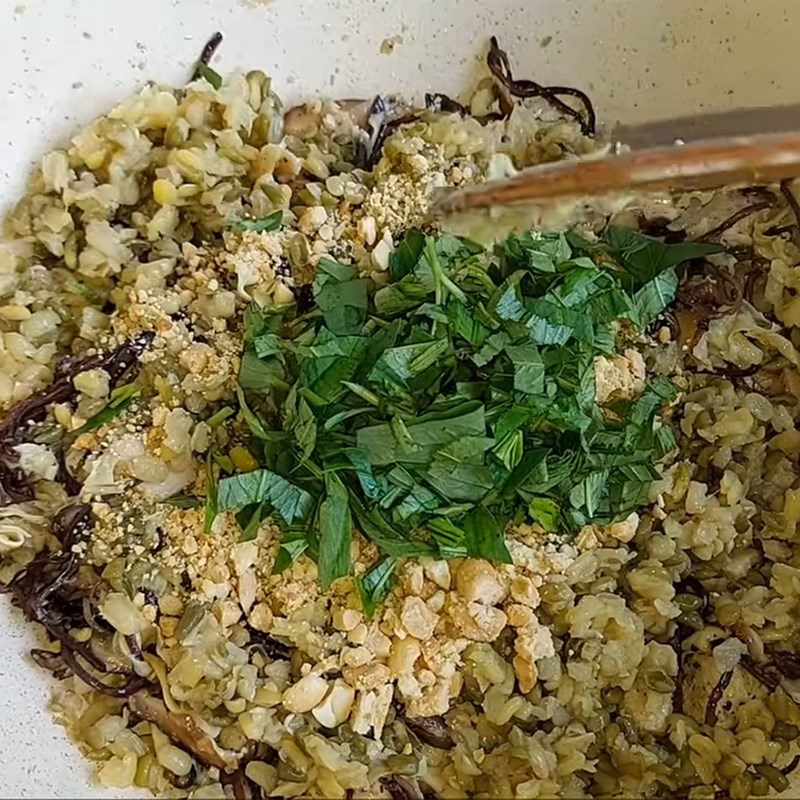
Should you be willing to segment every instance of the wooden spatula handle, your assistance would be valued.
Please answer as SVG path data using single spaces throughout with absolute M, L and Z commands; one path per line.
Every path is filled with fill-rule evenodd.
M 675 191 L 710 188 L 731 184 L 767 183 L 800 176 L 800 132 L 793 132 L 698 141 L 686 144 L 635 151 L 593 160 L 569 160 L 530 168 L 507 180 L 491 182 L 445 195 L 438 202 L 436 211 L 446 213 L 499 206 L 527 204 L 577 197 L 592 197 L 627 190 L 662 190 Z

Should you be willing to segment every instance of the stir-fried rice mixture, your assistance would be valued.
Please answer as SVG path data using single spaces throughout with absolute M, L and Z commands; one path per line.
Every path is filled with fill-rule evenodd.
M 13 602 L 48 635 L 31 656 L 57 678 L 52 711 L 109 787 L 140 786 L 161 797 L 577 797 L 581 796 L 750 797 L 786 790 L 798 761 L 800 730 L 800 429 L 800 223 L 791 186 L 746 187 L 629 203 L 611 215 L 587 210 L 577 233 L 523 232 L 485 247 L 446 234 L 427 214 L 438 191 L 508 175 L 531 164 L 598 153 L 592 107 L 580 91 L 514 79 L 506 55 L 492 42 L 488 74 L 462 103 L 435 94 L 420 108 L 395 98 L 338 102 L 321 100 L 285 111 L 263 72 L 220 77 L 207 65 L 213 42 L 187 87 L 148 85 L 42 159 L 23 198 L 5 221 L 0 256 L 0 582 Z M 354 369 L 334 379 L 335 404 L 319 386 L 318 360 L 393 327 L 403 343 L 366 376 Z M 414 404 L 454 428 L 481 407 L 479 429 L 446 454 L 406 412 Z M 619 306 L 587 334 L 578 321 L 595 295 L 564 295 L 566 277 L 603 284 Z M 371 461 L 336 462 L 330 448 L 351 438 L 362 457 L 379 431 Z M 537 416 L 508 417 L 548 388 Z M 544 314 L 553 291 L 565 301 L 558 318 Z M 574 379 L 560 367 L 574 357 L 585 367 Z

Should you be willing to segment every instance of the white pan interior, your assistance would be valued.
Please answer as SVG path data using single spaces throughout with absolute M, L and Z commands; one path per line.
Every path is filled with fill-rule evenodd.
M 0 71 L 3 86 L 0 107 L 0 208 L 6 208 L 20 191 L 30 163 L 85 122 L 146 81 L 183 82 L 207 37 L 217 29 L 226 37 L 213 66 L 220 71 L 260 67 L 272 75 L 277 92 L 288 101 L 321 93 L 339 98 L 395 91 L 417 96 L 430 89 L 456 94 L 480 71 L 488 37 L 494 33 L 509 52 L 517 75 L 551 84 L 568 83 L 585 89 L 594 99 L 601 120 L 635 122 L 725 108 L 799 103 L 800 86 L 790 65 L 797 48 L 800 2 L 789 1 L 606 0 L 602 2 L 549 0 L 221 0 L 0 0 Z M 90 770 L 48 715 L 48 679 L 26 659 L 35 637 L 2 598 L 0 618 L 0 797 L 103 797 L 109 794 L 89 784 Z M 390 56 L 380 53 L 381 42 L 388 37 L 401 37 Z

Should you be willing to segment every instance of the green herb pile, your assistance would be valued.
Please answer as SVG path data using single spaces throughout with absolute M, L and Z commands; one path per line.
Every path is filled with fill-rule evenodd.
M 430 554 L 442 557 L 477 556 L 501 562 L 511 561 L 502 532 L 510 521 L 536 520 L 548 531 L 574 532 L 589 522 L 607 523 L 624 518 L 642 503 L 657 473 L 654 464 L 674 446 L 673 434 L 658 414 L 676 393 L 670 381 L 655 377 L 638 398 L 603 409 L 595 403 L 595 357 L 614 355 L 638 336 L 675 298 L 680 263 L 718 250 L 712 245 L 685 243 L 669 245 L 626 229 L 610 228 L 601 241 L 590 243 L 574 235 L 529 233 L 509 238 L 491 253 L 466 239 L 409 232 L 391 258 L 391 282 L 379 287 L 349 266 L 323 259 L 313 284 L 314 310 L 299 315 L 295 308 L 248 309 L 245 322 L 245 348 L 239 382 L 240 411 L 254 437 L 250 448 L 262 468 L 222 478 L 209 494 L 209 512 L 236 510 L 245 537 L 253 536 L 262 519 L 270 514 L 284 528 L 278 570 L 305 551 L 317 562 L 322 587 L 349 573 L 352 530 L 356 527 L 379 548 L 384 559 L 357 582 L 366 608 L 371 610 L 389 588 L 396 558 Z

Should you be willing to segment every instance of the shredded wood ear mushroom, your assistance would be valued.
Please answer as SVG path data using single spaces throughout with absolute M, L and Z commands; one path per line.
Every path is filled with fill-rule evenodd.
M 530 80 L 515 80 L 512 75 L 508 56 L 499 46 L 496 37 L 492 36 L 490 42 L 490 49 L 486 60 L 490 70 L 497 81 L 500 94 L 501 109 L 507 117 L 513 109 L 513 102 L 510 98 L 524 98 L 541 97 L 562 113 L 577 120 L 583 133 L 591 136 L 595 134 L 596 117 L 593 106 L 588 96 L 580 90 L 571 87 L 561 86 L 546 87 Z M 583 115 L 559 98 L 559 94 L 577 98 L 583 106 Z

